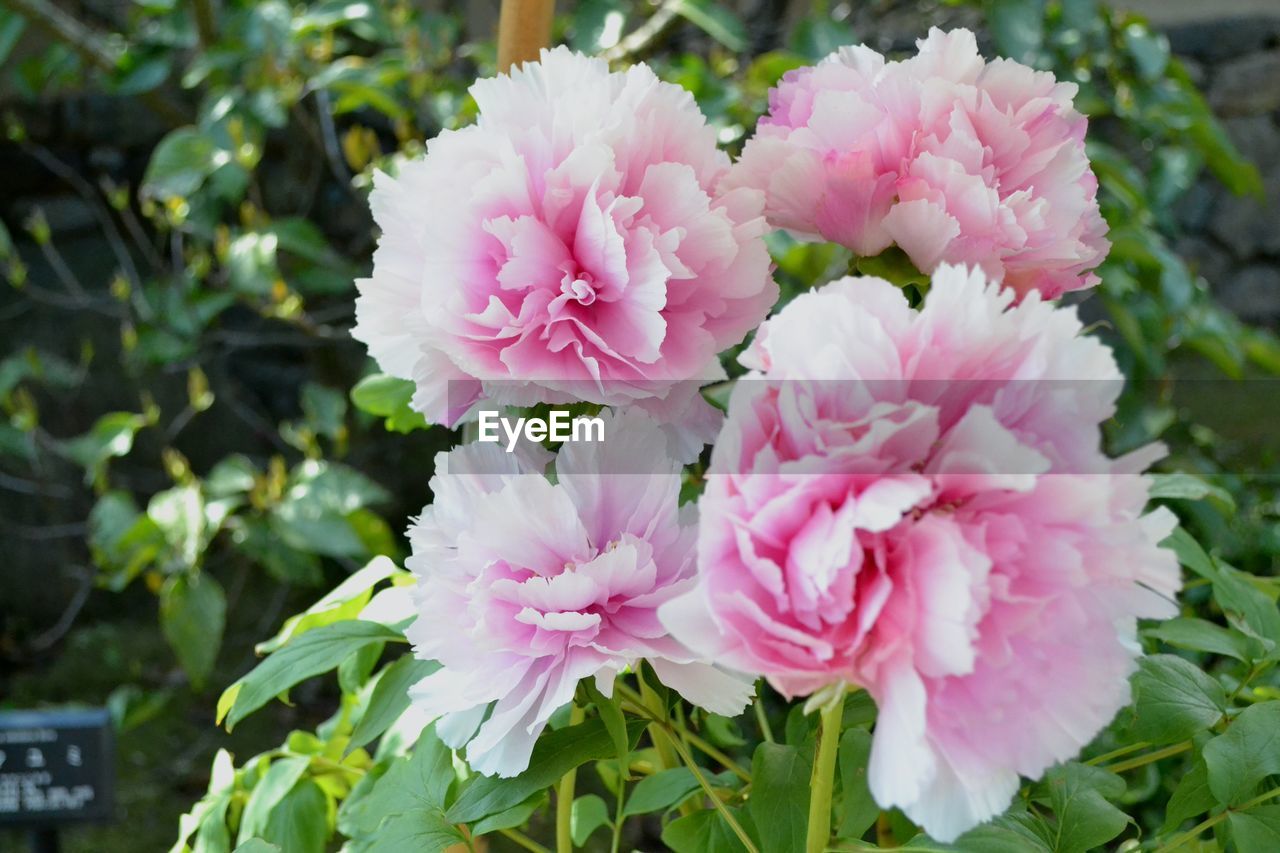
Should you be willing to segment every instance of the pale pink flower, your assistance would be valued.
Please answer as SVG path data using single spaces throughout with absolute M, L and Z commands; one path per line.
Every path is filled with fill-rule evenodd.
M 731 668 L 762 675 L 789 697 L 843 682 L 867 688 L 879 706 L 869 773 L 870 790 L 882 807 L 899 806 L 937 839 L 946 841 L 1006 808 L 1022 774 L 1031 778 L 1080 751 L 1127 701 L 1137 647 L 1136 618 L 1172 616 L 1179 575 L 1174 554 L 1158 547 L 1175 523 L 1164 508 L 1144 515 L 1149 483 L 1140 473 L 1161 452 L 1156 446 L 1113 461 L 1101 449 L 1100 423 L 1111 413 L 1123 380 L 1108 349 L 1083 333 L 1074 309 L 1052 307 L 1033 292 L 1020 302 L 976 271 L 943 265 L 936 271 L 923 307 L 913 310 L 898 288 L 877 278 L 843 279 L 797 298 L 765 325 L 742 360 L 760 373 L 737 383 L 700 506 L 699 587 L 662 608 L 661 618 L 677 638 Z
M 658 80 L 643 63 L 612 74 L 604 61 L 558 48 L 508 74 L 476 82 L 470 90 L 480 110 L 475 124 L 431 139 L 425 157 L 403 163 L 397 176 L 377 175 L 370 203 L 382 233 L 371 278 L 358 282 L 356 338 L 366 343 L 382 371 L 417 383 L 414 405 L 432 422 L 453 426 L 483 395 L 516 405 L 586 399 L 603 404 L 658 399 L 660 406 L 677 382 L 686 385 L 680 403 L 692 400 L 691 421 L 705 416 L 705 403 L 691 393 L 694 383 L 720 377 L 718 353 L 740 342 L 765 316 L 778 295 L 764 241 L 763 193 L 746 188 L 715 192 L 730 163 L 688 91 Z
M 867 47 L 846 47 L 815 66 L 789 72 L 770 94 L 770 108 L 723 186 L 759 188 L 767 192 L 766 213 L 773 224 L 802 236 L 838 242 L 862 256 L 873 256 L 896 244 L 927 274 L 943 262 L 976 266 L 1022 295 L 1036 289 L 1047 299 L 1098 283 L 1092 271 L 1110 249 L 1096 197 L 1097 183 L 1084 150 L 1086 119 L 1071 105 L 1077 86 L 1007 59 L 982 60 L 971 32 L 932 30 L 911 59 L 893 63 Z
M 720 714 L 739 714 L 752 694 L 754 681 L 720 671 L 675 642 L 657 619 L 657 608 L 694 583 L 696 523 L 692 505 L 679 507 L 680 465 L 666 455 L 666 439 L 654 421 L 634 415 L 619 418 L 605 414 L 605 441 L 566 443 L 555 462 L 556 484 L 542 475 L 543 459 L 530 452 L 508 454 L 492 443 L 472 443 L 438 455 L 431 487 L 435 498 L 409 532 L 413 552 L 406 565 L 418 577 L 413 596 L 418 617 L 406 631 L 417 656 L 443 666 L 411 689 L 412 702 L 428 717 L 439 718 L 437 733 L 453 748 L 465 746 L 470 767 L 486 775 L 513 776 L 527 767 L 533 745 L 552 714 L 573 699 L 579 680 L 591 677 L 604 695 L 611 695 L 615 675 L 644 658 L 663 682 L 694 703 Z

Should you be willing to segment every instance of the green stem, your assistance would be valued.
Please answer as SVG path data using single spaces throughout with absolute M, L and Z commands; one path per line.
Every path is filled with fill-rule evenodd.
M 1105 763 L 1141 750 L 1151 745 L 1150 743 L 1143 741 L 1139 741 L 1125 746 L 1104 754 L 1097 756 L 1086 761 L 1085 763 L 1092 766 L 1100 765 Z
M 758 694 L 753 701 L 754 712 L 763 738 L 767 743 L 774 743 L 775 741 L 773 733 L 765 711 L 761 697 Z
M 1113 773 L 1119 773 L 1134 769 L 1177 754 L 1190 750 L 1193 745 L 1189 740 L 1124 761 L 1102 768 Z
M 817 750 L 811 778 L 811 789 L 806 848 L 806 853 L 823 853 L 831 837 L 831 819 L 833 786 L 844 705 L 843 693 L 828 703 L 821 711 Z
M 552 853 L 549 849 L 529 838 L 525 835 L 517 830 L 513 829 L 504 829 L 497 831 L 502 835 L 521 847 L 534 853 Z
M 688 750 L 679 739 L 673 739 L 673 743 L 681 758 L 714 806 L 726 823 L 742 843 L 748 853 L 759 853 L 758 849 L 715 792 Z
M 556 853 L 571 853 L 573 848 L 571 833 L 571 820 L 576 781 L 576 767 L 564 774 L 557 786 L 556 823 Z M 575 725 L 582 722 L 585 716 L 584 710 L 576 704 L 571 707 L 570 725 Z
M 612 829 L 611 853 L 619 853 L 622 828 L 624 817 L 625 792 L 627 775 L 627 769 L 621 760 L 619 761 L 618 788 L 616 798 L 615 817 Z
M 1207 830 L 1223 820 L 1233 813 L 1246 811 L 1280 795 L 1280 788 L 1274 788 L 1235 808 L 1230 808 L 1209 817 L 1186 832 L 1174 838 L 1167 844 L 1157 849 L 1156 853 L 1169 853 L 1196 839 Z

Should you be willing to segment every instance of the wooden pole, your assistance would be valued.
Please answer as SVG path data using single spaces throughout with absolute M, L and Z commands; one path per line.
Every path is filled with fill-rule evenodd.
M 554 0 L 502 0 L 500 12 L 498 34 L 498 71 L 503 74 L 516 64 L 537 59 L 541 49 L 550 44 L 554 4 Z

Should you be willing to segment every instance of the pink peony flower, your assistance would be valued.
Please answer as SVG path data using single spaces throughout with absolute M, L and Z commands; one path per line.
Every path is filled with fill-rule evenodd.
M 472 443 L 438 455 L 431 486 L 435 499 L 409 531 L 413 552 L 406 565 L 419 579 L 413 594 L 418 617 L 406 632 L 418 657 L 443 665 L 411 690 L 412 701 L 429 717 L 439 717 L 437 732 L 453 748 L 465 746 L 471 767 L 487 775 L 512 776 L 526 769 L 534 743 L 553 712 L 572 700 L 579 680 L 593 676 L 602 694 L 611 695 L 615 674 L 645 658 L 662 681 L 696 704 L 721 714 L 739 714 L 753 693 L 753 681 L 719 671 L 672 640 L 657 618 L 657 607 L 692 585 L 695 567 L 693 507 L 679 508 L 680 465 L 666 456 L 666 439 L 655 422 L 638 416 L 605 416 L 605 441 L 566 444 L 556 460 L 556 484 L 541 475 L 544 461 L 530 452 L 507 454 L 495 444 Z
M 1110 250 L 1096 198 L 1097 184 L 1084 151 L 1086 119 L 1071 106 L 1077 87 L 1007 59 L 983 62 L 971 32 L 932 30 L 914 58 L 892 63 L 868 47 L 847 47 L 815 66 L 789 72 L 770 94 L 770 107 L 723 187 L 754 187 L 767 191 L 766 213 L 773 224 L 801 235 L 841 243 L 862 256 L 873 256 L 896 244 L 927 274 L 943 263 L 975 265 L 1022 296 L 1035 289 L 1048 299 L 1098 283 L 1092 271 Z
M 355 336 L 366 344 L 383 371 L 417 383 L 414 405 L 433 422 L 453 426 L 483 394 L 516 405 L 586 399 L 605 404 L 655 398 L 662 407 L 673 385 L 720 378 L 718 353 L 737 343 L 764 318 L 778 294 L 764 242 L 763 194 L 747 188 L 713 191 L 730 164 L 688 91 L 659 81 L 645 64 L 611 74 L 605 62 L 558 48 L 508 75 L 477 81 L 470 90 L 480 108 L 477 124 L 436 136 L 423 159 L 403 163 L 397 178 L 379 173 L 370 202 L 382 234 L 371 278 L 360 281 Z M 690 420 L 705 419 L 704 403 L 689 387 L 676 409 L 693 400 Z
M 1110 415 L 1123 381 L 1108 349 L 1083 333 L 1074 309 L 1054 308 L 1033 292 L 1020 302 L 976 271 L 942 265 L 922 308 L 913 310 L 899 290 L 883 280 L 846 278 L 799 297 L 765 325 L 742 361 L 760 373 L 738 383 L 713 457 L 700 510 L 699 586 L 661 609 L 660 617 L 678 639 L 728 667 L 763 675 L 786 696 L 803 695 L 840 682 L 866 687 L 880 707 L 869 769 L 870 788 L 882 807 L 899 806 L 938 840 L 947 841 L 1005 809 L 1023 776 L 1033 777 L 1077 752 L 1127 703 L 1136 650 L 1136 619 L 1172 616 L 1180 578 L 1174 554 L 1157 546 L 1175 525 L 1167 509 L 1143 515 L 1149 487 L 1141 472 L 1161 451 L 1156 446 L 1113 461 L 1102 452 L 1100 423 Z

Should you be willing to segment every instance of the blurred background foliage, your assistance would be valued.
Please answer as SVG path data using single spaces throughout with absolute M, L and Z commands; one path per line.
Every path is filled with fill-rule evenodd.
M 360 750 L 396 718 L 384 684 L 376 720 L 357 732 L 381 681 L 402 687 L 417 673 L 406 657 L 377 670 L 385 638 L 376 636 L 331 664 L 339 679 L 307 681 L 227 735 L 213 726 L 215 697 L 252 665 L 256 644 L 341 581 L 349 581 L 257 651 L 273 651 L 294 636 L 357 616 L 392 573 L 348 577 L 377 556 L 403 557 L 405 520 L 426 502 L 432 454 L 457 438 L 409 411 L 406 384 L 377 374 L 350 336 L 355 278 L 368 273 L 375 236 L 365 199 L 374 170 L 422 152 L 424 139 L 474 119 L 469 81 L 494 72 L 494 3 L 166 0 L 63 6 L 44 0 L 10 0 L 0 11 L 6 221 L 0 223 L 0 268 L 11 287 L 0 298 L 7 347 L 0 362 L 0 520 L 6 553 L 0 579 L 0 708 L 62 703 L 107 704 L 121 734 L 121 823 L 69 835 L 70 850 L 156 850 L 172 844 L 180 812 L 209 792 L 183 824 L 197 850 L 226 849 L 236 832 L 292 839 L 286 850 L 321 850 L 335 832 L 357 839 L 386 815 L 345 806 L 353 775 L 373 781 L 399 763 L 408 744 L 384 737 L 373 755 Z M 1271 331 L 1246 325 L 1215 301 L 1210 284 L 1176 252 L 1178 202 L 1206 173 L 1238 195 L 1261 192 L 1258 170 L 1237 151 L 1165 39 L 1137 17 L 1088 0 L 1001 0 L 838 3 L 583 0 L 559 4 L 555 39 L 622 64 L 642 60 L 695 95 L 729 152 L 742 146 L 778 77 L 855 40 L 901 52 L 930 25 L 974 27 L 988 53 L 1012 57 L 1080 84 L 1077 106 L 1093 118 L 1090 148 L 1115 249 L 1081 309 L 1115 348 L 1131 382 L 1109 437 L 1117 453 L 1159 437 L 1171 447 L 1167 468 L 1199 474 L 1161 478 L 1160 492 L 1212 555 L 1185 541 L 1181 552 L 1200 576 L 1186 594 L 1186 617 L 1151 630 L 1150 650 L 1178 650 L 1149 679 L 1190 678 L 1220 711 L 1163 727 L 1128 711 L 1091 751 L 1095 759 L 1129 755 L 1144 746 L 1187 742 L 1157 762 L 1065 773 L 1090 792 L 1088 823 L 1115 831 L 1041 846 L 1085 850 L 1116 838 L 1167 839 L 1228 799 L 1182 790 L 1187 773 L 1210 773 L 1201 748 L 1227 715 L 1280 696 L 1275 685 L 1277 506 L 1265 408 L 1235 408 L 1280 369 L 1280 346 Z M 846 271 L 850 258 L 841 248 L 797 244 L 780 234 L 770 237 L 785 298 Z M 98 133 L 126 141 L 104 146 L 67 136 L 50 103 L 96 104 Z M 1066 806 L 1040 788 L 1027 790 L 1020 822 L 1050 836 Z M 702 720 L 707 738 L 748 765 L 756 740 L 728 720 Z M 773 703 L 774 726 L 804 742 L 807 726 Z M 854 813 L 845 829 L 869 830 Z

